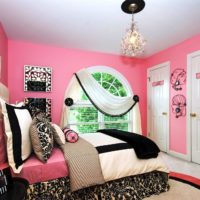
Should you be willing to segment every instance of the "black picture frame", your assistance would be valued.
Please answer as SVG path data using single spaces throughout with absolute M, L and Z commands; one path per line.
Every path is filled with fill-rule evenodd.
M 50 67 L 43 67 L 39 66 L 25 65 L 24 68 L 24 91 L 42 92 L 51 92 L 52 88 L 52 68 Z
M 50 122 L 51 120 L 51 99 L 47 98 L 26 98 L 25 100 L 25 104 L 30 112 L 32 117 L 34 117 L 39 113 L 45 113 L 46 117 Z

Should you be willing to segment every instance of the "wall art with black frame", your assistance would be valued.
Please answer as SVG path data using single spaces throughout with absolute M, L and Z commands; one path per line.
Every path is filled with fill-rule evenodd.
M 186 116 L 186 99 L 184 95 L 177 94 L 179 95 L 175 95 L 172 99 L 172 103 L 171 108 L 172 108 L 172 112 L 175 116 L 177 118 Z
M 178 68 L 174 70 L 171 75 L 170 81 L 173 89 L 177 91 L 183 90 L 182 89 L 182 84 L 183 86 L 186 82 L 186 71 L 183 69 Z
M 24 68 L 24 91 L 44 92 L 51 92 L 52 86 L 52 68 L 50 67 L 35 66 L 29 65 L 25 65 Z
M 45 113 L 46 117 L 50 122 L 51 120 L 51 99 L 47 98 L 26 98 L 25 100 L 25 104 L 30 112 L 32 117 L 34 117 L 38 114 L 42 112 L 43 113 Z

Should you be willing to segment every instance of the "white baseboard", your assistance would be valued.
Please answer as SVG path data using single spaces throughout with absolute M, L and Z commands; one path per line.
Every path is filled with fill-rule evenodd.
M 169 150 L 168 153 L 173 156 L 187 161 L 191 161 L 190 157 L 186 154 L 181 154 L 183 153 L 176 152 L 172 150 Z

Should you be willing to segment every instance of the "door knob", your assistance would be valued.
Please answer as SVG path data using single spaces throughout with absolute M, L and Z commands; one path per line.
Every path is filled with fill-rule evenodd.
M 162 112 L 162 115 L 167 115 L 167 112 Z
M 196 113 L 190 113 L 191 118 L 192 117 L 196 117 L 197 116 Z

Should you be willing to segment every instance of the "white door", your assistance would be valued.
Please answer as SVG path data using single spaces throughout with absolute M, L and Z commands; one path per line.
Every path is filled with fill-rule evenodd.
M 169 61 L 165 63 L 161 64 L 148 69 L 148 136 L 155 141 L 161 150 L 162 151 L 167 152 L 168 150 L 169 127 L 169 65 L 170 67 Z
M 189 56 L 190 63 L 189 68 L 190 66 L 190 71 L 189 76 L 190 74 L 189 81 L 191 84 L 191 91 L 190 95 L 192 95 L 187 99 L 189 99 L 191 104 L 189 110 L 190 108 L 190 123 L 191 141 L 192 161 L 200 164 L 200 52 L 195 52 Z

